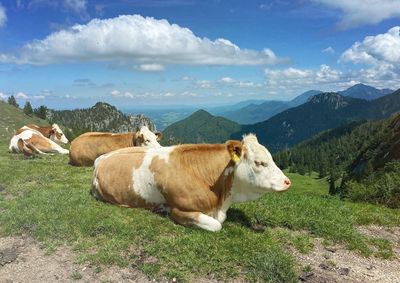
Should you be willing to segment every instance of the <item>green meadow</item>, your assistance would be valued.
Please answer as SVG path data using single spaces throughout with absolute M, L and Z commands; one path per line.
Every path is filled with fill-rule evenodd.
M 0 236 L 27 234 L 37 240 L 50 253 L 62 244 L 73 248 L 77 262 L 89 263 L 99 267 L 110 265 L 132 266 L 141 270 L 151 278 L 176 278 L 180 281 L 188 281 L 209 276 L 223 280 L 239 278 L 251 281 L 280 282 L 297 282 L 299 273 L 306 267 L 296 260 L 290 251 L 294 249 L 307 254 L 313 247 L 313 238 L 323 238 L 327 244 L 339 243 L 364 256 L 390 258 L 394 256 L 392 243 L 384 239 L 369 238 L 359 233 L 356 226 L 363 225 L 400 226 L 400 210 L 362 203 L 354 203 L 340 200 L 327 194 L 328 186 L 325 179 L 288 173 L 294 186 L 287 192 L 266 194 L 261 200 L 232 206 L 228 212 L 228 218 L 220 232 L 213 233 L 198 229 L 185 227 L 175 224 L 167 218 L 142 209 L 128 209 L 96 201 L 89 193 L 92 168 L 79 168 L 68 165 L 68 156 L 54 155 L 26 159 L 23 155 L 8 153 L 8 140 L 0 139 Z

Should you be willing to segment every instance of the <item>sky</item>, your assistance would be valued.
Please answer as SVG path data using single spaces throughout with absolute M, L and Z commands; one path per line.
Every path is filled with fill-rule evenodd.
M 363 83 L 379 88 L 400 89 L 400 0 L 277 0 L 265 1 L 207 0 L 202 1 L 188 0 L 117 0 L 113 1 L 67 0 L 0 0 L 0 99 L 6 100 L 8 96 L 14 95 L 22 106 L 28 100 L 33 106 L 44 105 L 57 109 L 88 107 L 101 100 L 125 109 L 161 106 L 192 106 L 228 104 L 250 99 L 277 100 L 289 100 L 308 90 L 335 91 L 342 90 L 357 83 Z

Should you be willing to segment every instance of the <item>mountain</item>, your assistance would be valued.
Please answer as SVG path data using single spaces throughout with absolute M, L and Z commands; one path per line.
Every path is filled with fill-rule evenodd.
M 352 175 L 358 175 L 365 170 L 367 166 L 371 166 L 374 171 L 383 168 L 386 164 L 395 160 L 400 160 L 400 114 L 397 114 L 383 125 L 380 133 L 374 137 L 374 139 L 367 148 L 363 150 L 350 166 L 350 170 Z
M 155 125 L 150 119 L 142 115 L 125 115 L 115 107 L 109 104 L 101 102 L 97 102 L 93 107 L 84 109 L 66 110 L 61 111 L 49 110 L 47 114 L 47 119 L 64 125 L 70 128 L 86 131 L 96 131 L 119 132 L 135 131 L 143 125 L 148 126 L 150 130 L 155 130 Z
M 23 110 L 15 107 L 7 103 L 0 101 L 0 138 L 10 138 L 14 135 L 15 131 L 24 125 L 31 123 L 41 125 L 47 125 L 50 123 L 34 116 L 28 116 L 24 114 Z
M 268 119 L 274 115 L 281 112 L 290 107 L 287 103 L 283 101 L 267 101 L 261 104 L 250 104 L 244 107 L 237 110 L 228 111 L 223 113 L 222 116 L 238 123 L 245 124 L 250 124 Z
M 240 131 L 241 127 L 239 124 L 222 117 L 214 116 L 204 110 L 199 110 L 188 117 L 167 127 L 163 132 L 164 137 L 164 141 L 170 144 L 183 143 L 201 143 L 205 142 L 212 143 L 217 143 L 224 142 L 230 138 L 231 134 Z
M 268 146 L 271 151 L 278 151 L 292 146 L 322 131 L 340 126 L 350 122 L 365 119 L 381 119 L 389 117 L 392 114 L 400 111 L 400 89 L 392 94 L 370 101 L 342 96 L 336 93 L 324 93 L 311 97 L 308 102 L 297 107 L 286 110 L 265 121 L 251 125 L 246 125 L 242 127 L 242 131 L 232 136 L 238 138 L 242 133 L 253 132 L 257 134 L 260 142 Z
M 238 109 L 237 108 L 233 108 L 228 111 L 221 113 L 221 116 L 241 124 L 251 124 L 269 119 L 271 117 L 287 109 L 298 106 L 306 102 L 310 96 L 312 96 L 321 93 L 321 91 L 314 90 L 310 90 L 296 97 L 290 101 L 281 101 L 277 100 L 267 101 L 257 101 L 257 103 L 245 104 L 251 100 L 243 102 L 244 106 Z
M 356 98 L 368 100 L 373 100 L 391 93 L 394 91 L 390 89 L 378 89 L 371 86 L 366 85 L 359 83 L 343 91 L 339 92 L 340 95 Z
M 329 193 L 338 194 L 344 198 L 349 198 L 355 201 L 364 201 L 383 204 L 392 207 L 400 207 L 400 112 L 384 120 L 353 122 L 344 126 L 323 132 L 287 150 L 275 154 L 274 159 L 281 168 L 302 174 L 318 172 L 320 177 L 327 176 L 330 184 Z
M 342 196 L 357 201 L 364 201 L 383 204 L 393 208 L 400 208 L 400 113 L 383 123 L 379 134 L 374 136 L 374 138 L 368 147 L 362 151 L 349 168 L 348 173 L 344 178 L 337 192 Z
M 295 107 L 307 102 L 310 97 L 322 93 L 322 91 L 316 90 L 309 90 L 296 97 L 290 101 L 289 102 L 290 107 Z

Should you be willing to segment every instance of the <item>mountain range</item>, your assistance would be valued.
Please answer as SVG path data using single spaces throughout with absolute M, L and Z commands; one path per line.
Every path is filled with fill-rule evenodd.
M 262 122 L 248 125 L 243 125 L 224 119 L 224 123 L 229 124 L 228 128 L 222 130 L 219 121 L 223 119 L 222 117 L 215 117 L 203 110 L 196 112 L 189 117 L 177 123 L 170 125 L 165 131 L 165 136 L 181 141 L 190 142 L 196 142 L 200 140 L 195 134 L 197 127 L 191 124 L 195 121 L 196 125 L 201 125 L 208 130 L 201 135 L 201 141 L 206 142 L 221 142 L 229 138 L 240 139 L 243 134 L 251 132 L 257 134 L 259 141 L 265 145 L 273 152 L 288 148 L 322 131 L 344 125 L 350 122 L 365 119 L 383 119 L 400 110 L 400 90 L 390 94 L 371 101 L 344 96 L 337 93 L 323 93 L 316 95 L 310 97 L 307 102 L 299 106 L 287 109 Z
M 276 100 L 253 103 L 248 103 L 240 108 L 234 107 L 232 110 L 218 113 L 219 115 L 241 124 L 252 124 L 266 120 L 279 113 L 287 109 L 295 107 L 305 103 L 309 98 L 323 92 L 318 90 L 309 90 L 289 101 L 284 101 Z M 390 89 L 379 89 L 366 85 L 360 83 L 352 86 L 343 91 L 337 92 L 343 96 L 368 100 L 373 100 L 391 93 L 394 91 Z

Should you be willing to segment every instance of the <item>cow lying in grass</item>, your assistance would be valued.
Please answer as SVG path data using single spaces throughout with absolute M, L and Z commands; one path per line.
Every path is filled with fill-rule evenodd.
M 63 148 L 59 145 L 50 139 L 44 136 L 39 132 L 35 130 L 31 129 L 26 129 L 21 132 L 13 136 L 10 142 L 9 148 L 10 152 L 16 153 L 21 152 L 26 156 L 30 156 L 34 154 L 59 153 L 62 154 L 68 154 L 69 152 L 68 150 Z
M 34 124 L 28 124 L 17 130 L 15 135 L 18 135 L 27 130 L 34 130 L 40 133 L 45 137 L 55 142 L 66 144 L 69 142 L 68 140 L 60 128 L 57 124 L 53 124 L 50 126 L 38 126 Z
M 92 182 L 92 193 L 97 199 L 128 207 L 135 207 L 156 210 L 162 206 L 169 209 L 171 218 L 178 223 L 184 225 L 194 225 L 209 231 L 217 231 L 221 229 L 229 206 L 233 203 L 243 202 L 257 199 L 268 191 L 286 191 L 292 183 L 275 164 L 271 155 L 265 147 L 259 144 L 255 135 L 246 135 L 242 141 L 228 141 L 224 144 L 204 144 L 182 145 L 154 148 L 127 148 L 114 151 L 100 157 L 96 160 Z
M 117 134 L 115 133 L 89 132 L 81 135 L 72 141 L 70 149 L 70 164 L 77 166 L 92 166 L 96 158 L 102 155 L 121 148 L 137 146 L 162 147 L 158 142 L 162 137 L 161 133 L 153 133 L 144 125 L 138 132 L 121 133 Z

